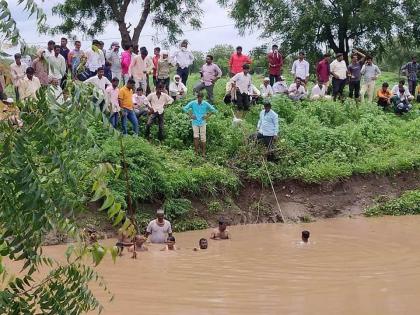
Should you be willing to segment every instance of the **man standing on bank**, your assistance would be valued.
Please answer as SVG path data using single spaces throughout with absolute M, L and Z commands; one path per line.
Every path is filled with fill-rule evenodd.
M 187 81 L 189 74 L 189 67 L 193 64 L 194 60 L 194 57 L 191 51 L 188 50 L 188 44 L 189 44 L 187 40 L 183 40 L 180 46 L 180 50 L 176 51 L 172 58 L 173 61 L 177 67 L 177 73 L 181 78 L 181 80 L 185 86 L 187 85 Z
M 217 64 L 213 63 L 213 55 L 207 55 L 206 59 L 206 63 L 202 67 L 200 72 L 201 74 L 201 80 L 194 88 L 194 92 L 197 93 L 205 89 L 207 92 L 207 98 L 209 102 L 213 104 L 214 102 L 213 92 L 216 81 L 220 79 L 222 75 L 222 71 Z
M 205 101 L 203 101 L 203 92 L 197 92 L 197 101 L 192 101 L 186 105 L 183 109 L 184 112 L 191 112 L 194 145 L 196 154 L 199 154 L 200 143 L 201 141 L 201 149 L 203 158 L 205 158 L 206 152 L 206 121 L 209 116 L 213 113 L 218 112 L 212 105 Z
M 279 80 L 281 73 L 283 62 L 283 58 L 279 50 L 277 45 L 273 45 L 272 47 L 272 51 L 267 55 L 269 66 L 269 73 L 270 85 L 273 86 L 275 82 L 279 81 Z

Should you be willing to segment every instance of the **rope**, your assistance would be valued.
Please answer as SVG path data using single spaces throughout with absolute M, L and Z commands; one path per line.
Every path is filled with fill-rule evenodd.
M 262 160 L 266 170 L 268 177 L 272 190 L 274 196 L 277 204 L 278 209 L 280 213 L 283 223 L 286 223 L 285 218 L 282 211 L 276 194 L 271 178 L 267 165 L 266 160 L 264 157 Z

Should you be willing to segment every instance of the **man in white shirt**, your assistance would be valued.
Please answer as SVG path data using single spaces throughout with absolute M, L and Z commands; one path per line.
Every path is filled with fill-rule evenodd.
M 103 68 L 105 65 L 105 57 L 103 52 L 101 48 L 99 47 L 101 46 L 99 41 L 95 39 L 95 40 L 92 41 L 92 46 L 88 49 L 86 50 L 85 55 L 87 59 L 86 62 L 86 67 L 89 72 L 88 77 L 91 77 L 96 75 L 98 68 Z
M 10 69 L 12 82 L 15 90 L 16 97 L 16 101 L 18 101 L 20 97 L 19 92 L 19 81 L 25 78 L 25 74 L 27 66 L 23 63 L 21 61 L 21 54 L 17 52 L 14 56 L 15 62 L 10 65 Z
M 405 85 L 405 80 L 403 79 L 399 81 L 399 84 L 394 86 L 391 91 L 393 97 L 394 96 L 401 94 L 399 93 L 400 89 L 404 89 L 408 100 L 411 101 L 414 99 L 414 96 L 410 93 L 408 88 Z M 408 91 L 408 95 L 407 93 Z
M 391 100 L 394 106 L 394 110 L 396 114 L 401 115 L 408 112 L 412 109 L 412 105 L 408 102 L 412 99 L 412 96 L 409 91 L 402 86 L 399 86 L 398 92 L 391 98 Z
M 305 53 L 300 51 L 299 55 L 298 60 L 295 60 L 292 66 L 292 68 L 291 72 L 294 76 L 295 79 L 300 77 L 302 84 L 306 84 L 309 78 L 309 63 L 304 59 L 305 57 Z
M 167 238 L 172 236 L 172 232 L 171 223 L 168 221 L 164 219 L 164 213 L 163 209 L 158 209 L 156 213 L 156 219 L 151 221 L 148 225 L 146 231 L 146 237 L 150 237 L 150 242 L 153 243 L 164 244 L 167 240 Z
M 52 56 L 53 54 L 54 56 L 54 52 L 55 42 L 53 40 L 49 40 L 47 44 L 47 48 L 45 52 L 45 58 L 48 59 L 48 57 Z
M 346 63 L 343 59 L 343 55 L 342 53 L 338 53 L 336 54 L 336 58 L 330 65 L 330 71 L 333 77 L 332 81 L 333 91 L 333 97 L 334 101 L 336 101 L 338 94 L 340 98 L 343 102 L 344 93 L 343 93 L 345 85 L 346 85 L 347 81 L 347 67 Z
M 128 72 L 129 76 L 135 80 L 136 83 L 135 88 L 141 87 L 145 92 L 147 89 L 147 82 L 148 74 L 152 73 L 153 69 L 153 61 L 148 54 L 148 50 L 144 47 L 140 47 L 140 54 L 132 57 Z
M 266 77 L 260 87 L 261 93 L 261 95 L 263 99 L 271 97 L 275 94 L 274 93 L 273 89 L 270 84 L 270 78 Z
M 61 89 L 64 89 L 65 80 L 62 80 L 64 77 L 66 73 L 67 68 L 67 64 L 65 59 L 60 53 L 61 49 L 61 45 L 55 45 L 54 48 L 54 54 L 49 56 L 47 60 L 49 65 L 49 76 L 50 80 L 52 79 L 59 80 Z
M 364 102 L 364 99 L 367 91 L 369 103 L 370 101 L 372 103 L 375 90 L 375 85 L 377 77 L 381 74 L 381 72 L 378 67 L 377 65 L 373 64 L 373 59 L 370 55 L 366 57 L 366 62 L 363 66 L 361 70 L 361 74 L 363 79 L 363 83 L 361 89 L 361 101 Z
M 169 90 L 170 96 L 176 100 L 177 100 L 181 99 L 185 97 L 187 93 L 187 89 L 183 83 L 182 84 L 181 78 L 179 75 L 175 75 L 174 78 L 174 80 L 170 83 Z
M 183 40 L 180 45 L 180 50 L 176 51 L 172 57 L 173 62 L 176 64 L 177 68 L 177 73 L 181 78 L 183 84 L 187 86 L 187 81 L 189 73 L 189 67 L 193 64 L 194 60 L 194 57 L 191 51 L 188 50 L 188 44 L 189 44 L 187 40 Z
M 163 92 L 164 86 L 159 84 L 156 88 L 156 92 L 149 94 L 147 98 L 151 114 L 146 125 L 145 135 L 148 140 L 150 137 L 150 128 L 153 123 L 158 119 L 158 139 L 162 142 L 164 135 L 164 107 L 168 105 L 173 103 L 174 100 L 168 95 Z
M 19 93 L 20 97 L 22 100 L 29 99 L 37 99 L 36 93 L 41 87 L 41 85 L 39 79 L 35 76 L 34 75 L 34 70 L 31 66 L 26 69 L 26 77 L 20 80 L 18 84 L 19 86 Z
M 288 94 L 288 86 L 286 82 L 282 76 L 280 76 L 279 81 L 275 82 L 273 86 L 273 92 L 276 94 Z
M 119 51 L 120 46 L 119 46 L 118 42 L 114 42 L 111 44 L 111 48 L 107 51 L 106 55 L 106 59 L 110 64 L 110 69 L 112 73 L 112 78 L 117 78 L 121 81 L 121 63 Z
M 311 93 L 310 100 L 315 100 L 313 101 L 320 100 L 331 100 L 331 96 L 330 95 L 326 95 L 326 86 L 323 82 L 319 81 L 318 82 L 312 89 Z
M 302 100 L 306 97 L 306 92 L 305 88 L 302 83 L 300 78 L 296 78 L 295 81 L 295 83 L 292 83 L 289 88 L 288 91 L 289 98 L 295 101 Z
M 103 98 L 103 99 L 99 105 L 102 112 L 104 106 L 105 100 L 105 94 L 107 86 L 111 86 L 111 82 L 104 76 L 104 69 L 101 67 L 97 69 L 97 75 L 90 78 L 84 81 L 85 84 L 93 84 L 99 93 L 99 96 Z M 98 99 L 94 98 L 94 102 L 95 104 Z
M 249 72 L 250 68 L 249 64 L 244 64 L 242 68 L 243 70 L 242 72 L 238 73 L 231 78 L 230 82 L 236 89 L 236 103 L 239 110 L 248 110 L 250 105 L 250 98 L 253 93 L 252 84 L 252 78 Z

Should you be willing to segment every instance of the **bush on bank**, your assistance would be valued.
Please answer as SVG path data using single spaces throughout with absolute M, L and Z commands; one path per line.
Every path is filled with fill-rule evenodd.
M 370 217 L 373 216 L 391 215 L 392 216 L 411 215 L 415 215 L 420 214 L 420 190 L 412 190 L 404 193 L 401 197 L 388 201 L 381 203 L 370 208 L 366 210 L 365 215 Z

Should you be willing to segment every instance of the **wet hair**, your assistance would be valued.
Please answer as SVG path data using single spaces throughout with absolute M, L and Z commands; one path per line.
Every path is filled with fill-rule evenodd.
M 242 50 L 243 49 L 242 46 L 238 46 L 237 45 L 236 50 L 240 50 L 238 49 Z
M 48 45 L 55 45 L 55 42 L 53 40 L 49 40 L 51 41 L 48 41 Z
M 388 88 L 389 86 L 390 85 L 386 82 L 385 81 L 382 85 L 382 87 L 384 87 Z
M 207 243 L 207 239 L 206 238 L 202 238 L 199 240 L 199 244 L 201 244 L 201 242 L 206 241 Z
M 218 220 L 219 225 L 225 224 L 226 222 L 226 220 L 222 217 L 221 216 Z
M 34 74 L 35 71 L 34 70 L 32 67 L 28 67 L 26 70 L 26 74 Z
M 54 48 L 54 50 L 58 48 L 62 49 L 61 48 L 61 46 L 59 45 L 55 45 Z
M 120 81 L 117 77 L 113 77 L 115 78 L 112 78 L 111 82 L 119 82 Z
M 139 91 L 143 92 L 144 91 L 142 87 L 138 87 L 136 90 L 137 92 L 141 92 Z
M 302 232 L 302 238 L 307 239 L 310 237 L 310 232 L 306 230 L 305 230 L 303 231 Z
M 130 78 L 127 82 L 127 84 L 135 84 L 135 80 L 131 79 Z
M 167 239 L 167 241 L 174 242 L 176 241 L 175 237 L 173 236 L 169 236 Z
M 405 80 L 403 79 L 399 81 L 399 84 L 405 85 Z
M 242 67 L 242 69 L 247 70 L 251 69 L 250 68 L 250 65 L 248 64 L 244 64 Z
M 208 58 L 210 58 L 211 60 L 215 60 L 214 59 L 213 55 L 208 54 L 207 57 Z
M 102 71 L 104 71 L 104 68 L 103 67 L 99 67 L 97 70 L 97 72 Z

